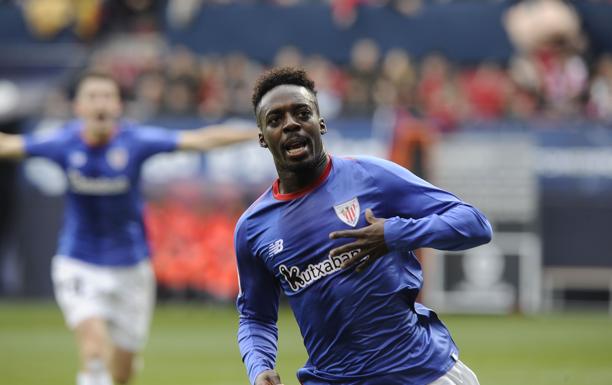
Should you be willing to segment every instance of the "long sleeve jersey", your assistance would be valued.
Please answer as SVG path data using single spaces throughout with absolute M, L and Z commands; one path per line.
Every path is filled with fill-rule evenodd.
M 309 358 L 304 367 L 297 372 L 301 383 L 378 384 L 375 379 L 394 373 L 401 375 L 403 384 L 428 384 L 445 373 L 457 360 L 458 350 L 447 329 L 433 312 L 415 301 L 423 282 L 422 269 L 412 250 L 425 247 L 447 250 L 462 250 L 488 242 L 491 238 L 491 227 L 484 215 L 455 196 L 432 185 L 394 163 L 371 157 L 344 158 L 330 157 L 327 168 L 311 188 L 294 194 L 279 194 L 277 181 L 243 215 L 236 226 L 235 241 L 240 287 L 237 305 L 240 315 L 238 339 L 240 349 L 251 383 L 264 370 L 274 368 L 277 350 L 277 317 L 280 291 L 287 297 L 301 332 Z M 389 252 L 360 273 L 339 267 L 354 251 L 335 257 L 329 255 L 330 250 L 352 240 L 348 239 L 330 239 L 329 234 L 334 231 L 368 226 L 363 212 L 370 207 L 376 217 L 385 218 L 384 235 Z
M 27 137 L 25 149 L 28 156 L 44 157 L 57 163 L 66 173 L 68 188 L 64 218 L 57 253 L 97 265 L 112 266 L 127 266 L 135 264 L 149 256 L 142 216 L 142 205 L 140 187 L 141 166 L 146 159 L 157 153 L 176 150 L 178 133 L 172 131 L 122 122 L 109 142 L 99 146 L 89 145 L 82 137 L 82 121 L 72 121 L 61 130 L 48 135 L 32 135 Z

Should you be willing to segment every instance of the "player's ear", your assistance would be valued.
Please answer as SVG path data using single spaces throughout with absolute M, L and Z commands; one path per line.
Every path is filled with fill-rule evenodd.
M 264 148 L 268 148 L 268 146 L 261 132 L 259 133 L 258 134 L 259 142 L 260 146 Z
M 320 127 L 320 131 L 321 135 L 324 135 L 327 131 L 326 123 L 325 122 L 324 118 L 320 118 L 319 123 Z

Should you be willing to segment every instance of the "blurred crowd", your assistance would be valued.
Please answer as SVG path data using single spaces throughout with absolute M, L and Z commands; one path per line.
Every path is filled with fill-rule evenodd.
M 473 66 L 458 66 L 435 52 L 416 62 L 405 50 L 393 49 L 383 54 L 373 40 L 357 41 L 352 50 L 351 61 L 345 65 L 338 65 L 321 56 L 305 56 L 295 46 L 281 48 L 271 64 L 257 63 L 239 52 L 223 56 L 200 56 L 184 47 L 175 47 L 168 55 L 157 52 L 154 44 L 145 49 L 141 43 L 137 53 L 125 46 L 97 53 L 92 59 L 91 67 L 111 72 L 120 82 L 125 92 L 128 116 L 142 121 L 159 116 L 178 116 L 189 115 L 212 119 L 228 116 L 250 116 L 252 110 L 250 98 L 252 86 L 257 76 L 269 65 L 303 67 L 317 83 L 322 114 L 329 119 L 337 117 L 370 117 L 381 111 L 427 116 L 442 131 L 451 130 L 464 122 L 505 119 L 529 119 L 544 117 L 554 119 L 585 118 L 612 121 L 612 56 L 604 55 L 592 63 L 563 46 L 546 46 L 530 56 L 518 56 L 506 65 L 487 61 Z M 52 115 L 69 114 L 66 95 L 54 94 L 46 111 Z
M 325 56 L 305 54 L 296 46 L 283 46 L 265 64 L 238 52 L 222 55 L 201 55 L 184 46 L 170 46 L 159 25 L 160 13 L 165 15 L 164 19 L 178 27 L 190 23 L 203 5 L 212 3 L 251 2 L 255 0 L 1 0 L 22 6 L 30 31 L 44 41 L 70 29 L 90 48 L 89 67 L 111 73 L 118 81 L 124 93 L 126 117 L 142 121 L 169 118 L 193 117 L 214 120 L 230 117 L 252 118 L 251 92 L 256 78 L 267 68 L 274 66 L 303 67 L 317 84 L 321 115 L 327 119 L 342 118 L 374 119 L 374 131 L 379 122 L 392 130 L 388 157 L 412 170 L 418 175 L 427 176 L 427 152 L 434 137 L 432 131 L 451 132 L 476 122 L 503 120 L 549 120 L 588 119 L 612 123 L 612 55 L 591 56 L 577 15 L 571 8 L 555 0 L 536 0 L 520 3 L 507 12 L 504 23 L 515 49 L 515 56 L 506 62 L 456 63 L 436 52 L 416 58 L 401 48 L 383 50 L 375 40 L 364 39 L 354 42 L 348 62 L 334 62 Z M 145 217 L 153 251 L 153 262 L 158 281 L 174 295 L 187 295 L 191 292 L 206 293 L 217 299 L 233 299 L 238 289 L 231 247 L 234 223 L 253 196 L 232 186 L 215 191 L 201 190 L 188 183 L 173 183 L 155 196 L 149 196 Z M 345 28 L 355 21 L 357 6 L 387 4 L 407 15 L 416 13 L 428 0 L 322 0 L 328 2 L 335 21 Z M 50 88 L 43 104 L 42 116 L 65 119 L 71 116 L 70 78 L 58 87 Z M 306 0 L 265 0 L 267 4 L 289 6 Z
M 75 30 L 85 36 L 112 30 L 120 32 L 118 39 L 105 38 L 102 46 L 93 53 L 89 66 L 110 72 L 118 79 L 125 93 L 128 117 L 145 120 L 160 116 L 197 116 L 208 119 L 251 115 L 250 95 L 255 79 L 266 68 L 272 66 L 294 66 L 304 68 L 317 83 L 322 114 L 329 119 L 337 117 L 368 117 L 392 114 L 425 117 L 440 131 L 449 131 L 468 122 L 506 119 L 523 120 L 538 118 L 557 119 L 584 118 L 612 122 L 612 57 L 609 53 L 594 58 L 588 55 L 588 43 L 582 33 L 580 19 L 572 7 L 555 0 L 537 0 L 519 3 L 508 10 L 504 23 L 517 54 L 507 63 L 486 62 L 468 65 L 455 63 L 436 52 L 415 59 L 402 49 L 381 50 L 375 40 L 363 39 L 354 43 L 348 63 L 335 63 L 320 55 L 304 55 L 297 46 L 282 47 L 268 63 L 257 62 L 239 52 L 223 55 L 199 55 L 182 46 L 169 47 L 159 31 L 159 14 L 164 12 L 169 23 L 189 23 L 200 7 L 216 0 L 168 0 L 163 2 L 152 0 L 28 0 L 24 7 L 28 20 L 39 35 L 50 35 L 62 24 L 72 20 Z M 330 2 L 332 13 L 338 8 L 352 10 L 361 5 L 392 5 L 405 14 L 417 12 L 427 0 L 380 1 L 360 0 L 334 0 Z M 57 91 L 49 95 L 45 110 L 46 115 L 65 117 L 70 113 L 67 93 Z M 275 0 L 272 5 L 294 5 L 297 0 Z
M 313 2 L 309 0 L 111 0 L 0 0 L 0 2 L 13 3 L 22 5 L 25 13 L 35 32 L 42 37 L 52 35 L 74 22 L 75 32 L 83 38 L 91 38 L 108 30 L 139 30 L 155 28 L 160 14 L 165 12 L 168 22 L 177 27 L 184 26 L 190 23 L 202 8 L 207 5 L 248 4 L 264 4 L 282 7 L 287 7 Z M 446 3 L 459 0 L 319 0 L 315 2 L 329 6 L 334 21 L 338 26 L 347 28 L 354 24 L 358 16 L 359 6 L 378 7 L 387 7 L 403 15 L 413 15 L 422 10 L 426 3 Z

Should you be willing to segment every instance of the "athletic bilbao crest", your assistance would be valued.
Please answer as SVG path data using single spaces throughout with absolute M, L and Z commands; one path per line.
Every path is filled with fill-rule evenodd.
M 126 149 L 122 147 L 114 147 L 107 152 L 106 156 L 107 162 L 114 170 L 119 171 L 123 170 L 126 166 L 128 162 L 128 154 Z
M 339 205 L 333 206 L 335 211 L 340 220 L 350 226 L 355 227 L 358 221 L 360 213 L 360 208 L 359 203 L 356 197 L 348 201 Z

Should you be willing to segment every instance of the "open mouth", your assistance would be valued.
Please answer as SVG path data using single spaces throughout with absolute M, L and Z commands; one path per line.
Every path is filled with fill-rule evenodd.
M 297 157 L 301 157 L 307 154 L 308 144 L 308 140 L 303 137 L 293 137 L 286 141 L 283 147 L 288 155 L 293 158 Z
M 95 119 L 100 122 L 102 122 L 106 120 L 107 118 L 107 114 L 103 112 L 99 112 L 95 114 Z

